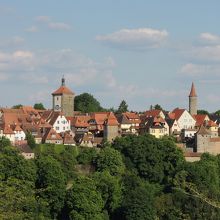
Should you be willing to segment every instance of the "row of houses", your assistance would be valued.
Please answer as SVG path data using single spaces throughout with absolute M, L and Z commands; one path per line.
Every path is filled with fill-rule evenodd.
M 64 116 L 62 112 L 58 112 L 51 110 L 39 111 L 30 106 L 24 106 L 19 109 L 12 109 L 4 108 L 0 109 L 0 136 L 5 136 L 15 145 L 23 145 L 26 141 L 26 133 L 30 132 L 34 136 L 36 143 L 50 143 L 59 144 L 95 146 L 101 145 L 104 140 L 111 141 L 118 136 L 123 136 L 131 134 L 137 135 L 147 133 L 151 134 L 157 138 L 161 138 L 165 135 L 171 135 L 183 142 L 190 138 L 194 137 L 201 125 L 205 126 L 210 133 L 212 137 L 218 137 L 219 125 L 218 121 L 214 121 L 207 115 L 191 115 L 187 110 L 177 108 L 170 112 L 165 112 L 161 110 L 150 110 L 140 114 L 133 112 L 126 112 L 118 115 L 111 112 L 100 112 L 85 114 L 75 113 L 75 115 L 71 117 Z

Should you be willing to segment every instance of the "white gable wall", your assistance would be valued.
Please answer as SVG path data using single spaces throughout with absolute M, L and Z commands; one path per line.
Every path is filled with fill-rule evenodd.
M 189 112 L 185 110 L 178 120 L 177 121 L 181 130 L 184 129 L 193 129 L 195 126 L 196 121 L 195 120 L 189 113 Z

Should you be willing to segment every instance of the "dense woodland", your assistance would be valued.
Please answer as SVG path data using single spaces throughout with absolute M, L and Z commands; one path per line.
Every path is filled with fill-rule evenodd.
M 130 136 L 118 138 L 111 144 L 107 143 L 100 149 L 66 146 L 57 146 L 53 145 L 33 146 L 37 157 L 33 160 L 25 160 L 14 147 L 10 146 L 9 141 L 4 138 L 0 140 L 0 219 L 11 219 L 15 220 L 28 219 L 44 220 L 49 219 L 86 220 L 113 219 L 118 220 L 187 219 L 219 219 L 220 213 L 220 162 L 220 156 L 212 156 L 208 154 L 204 154 L 199 162 L 189 163 L 185 161 L 181 150 L 176 147 L 172 139 L 168 137 L 157 139 L 150 135 L 143 136 Z

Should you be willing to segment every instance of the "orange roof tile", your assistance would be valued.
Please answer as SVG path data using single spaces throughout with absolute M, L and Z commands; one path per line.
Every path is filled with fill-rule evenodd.
M 111 126 L 115 126 L 119 125 L 119 124 L 116 117 L 115 116 L 111 111 L 108 115 L 108 117 L 106 121 L 106 125 Z
M 50 129 L 48 129 L 48 131 L 45 135 L 45 140 L 62 140 L 62 137 L 52 128 Z
M 178 120 L 184 112 L 185 110 L 186 109 L 181 109 L 178 108 L 174 109 L 172 113 L 174 113 L 174 118 L 172 118 Z
M 207 115 L 197 114 L 198 115 L 193 115 L 193 117 L 196 121 L 196 126 L 201 126 L 204 122 Z
M 144 114 L 148 117 L 154 117 L 159 115 L 161 111 L 161 110 L 154 109 L 152 110 L 146 111 Z
M 52 93 L 52 95 L 56 95 L 69 94 L 74 95 L 74 94 L 70 89 L 65 86 L 61 86 L 61 87 L 57 89 L 57 90 Z

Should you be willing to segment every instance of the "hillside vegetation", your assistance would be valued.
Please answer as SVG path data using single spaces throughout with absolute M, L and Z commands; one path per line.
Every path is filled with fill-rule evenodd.
M 219 219 L 220 213 L 220 157 L 204 154 L 200 161 L 192 163 L 186 162 L 181 151 L 169 137 L 157 139 L 150 135 L 143 136 L 130 136 L 118 138 L 112 144 L 106 143 L 102 149 L 85 148 L 81 147 L 48 145 L 38 146 L 34 149 L 37 157 L 33 160 L 25 160 L 14 147 L 9 146 L 8 142 L 4 140 L 0 142 L 0 219 L 18 220 L 25 219 L 47 220 L 51 219 L 82 220 L 136 220 L 169 219 Z

